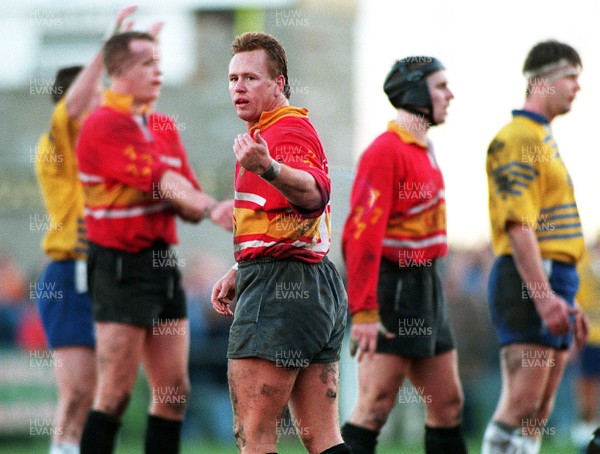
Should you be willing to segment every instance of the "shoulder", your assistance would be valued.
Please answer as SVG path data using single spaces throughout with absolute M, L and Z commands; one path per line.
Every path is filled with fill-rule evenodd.
M 508 141 L 514 142 L 525 141 L 539 140 L 540 135 L 539 132 L 542 127 L 524 118 L 516 117 L 499 130 L 496 136 Z
M 500 154 L 517 152 L 521 153 L 527 146 L 538 143 L 543 140 L 534 124 L 527 120 L 516 117 L 501 128 L 489 144 L 487 152 L 488 158 L 492 158 Z
M 404 143 L 397 135 L 389 131 L 385 131 L 373 140 L 365 150 L 361 156 L 361 160 L 393 161 L 397 158 L 397 154 L 403 151 L 404 147 L 403 148 Z
M 287 116 L 284 116 L 276 121 L 273 125 L 276 130 L 284 132 L 298 133 L 303 135 L 310 136 L 310 135 L 317 136 L 316 130 L 307 116 L 296 116 L 291 115 Z
M 286 143 L 292 142 L 297 145 L 303 144 L 309 148 L 317 150 L 322 148 L 322 144 L 319 136 L 315 128 L 307 117 L 286 116 L 280 119 L 263 131 L 261 133 L 267 142 Z
M 69 116 L 65 98 L 63 97 L 55 106 L 52 113 L 52 118 L 51 120 L 53 125 L 56 124 L 67 124 L 71 117 Z
M 109 131 L 115 133 L 123 132 L 136 126 L 134 121 L 131 116 L 106 107 L 100 107 L 90 114 L 83 123 L 82 134 L 89 134 L 94 133 L 94 135 L 103 134 Z

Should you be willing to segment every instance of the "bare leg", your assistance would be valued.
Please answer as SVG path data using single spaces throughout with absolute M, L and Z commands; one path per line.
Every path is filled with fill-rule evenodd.
M 124 324 L 99 322 L 96 326 L 97 348 L 97 373 L 98 377 L 96 394 L 93 406 L 95 410 L 120 418 L 127 407 L 135 380 L 137 375 L 146 333 L 144 328 Z
M 545 425 L 554 405 L 555 394 L 563 374 L 566 361 L 566 352 L 559 352 L 554 349 L 534 344 L 512 344 L 501 348 L 502 389 L 497 408 L 485 434 L 482 449 L 483 454 L 493 454 L 508 449 L 523 449 L 527 452 L 539 452 L 541 428 Z
M 458 373 L 456 350 L 453 350 L 436 356 L 424 358 L 413 358 L 408 375 L 412 383 L 417 389 L 426 404 L 426 424 L 431 427 L 454 427 L 460 424 L 462 415 L 463 397 L 462 389 Z
M 338 406 L 338 383 L 339 377 L 338 362 L 325 364 L 312 364 L 307 368 L 299 371 L 292 393 L 290 407 L 294 420 L 298 425 L 299 433 L 303 443 L 310 454 L 317 454 L 343 442 L 339 427 Z
M 498 406 L 494 414 L 494 420 L 502 422 L 513 427 L 520 427 L 533 421 L 541 416 L 545 417 L 550 414 L 554 400 L 554 395 L 562 377 L 565 364 L 563 352 L 557 353 L 554 349 L 537 345 L 525 344 L 513 344 L 503 348 L 501 352 L 502 360 L 503 386 Z
M 185 319 L 179 319 L 173 326 L 168 334 L 154 334 L 150 330 L 144 346 L 143 361 L 151 388 L 151 395 L 150 414 L 168 419 L 183 420 L 187 403 L 189 399 L 190 385 L 188 374 L 189 340 L 189 322 Z
M 234 416 L 234 433 L 239 451 L 243 454 L 261 454 L 276 452 L 276 444 L 277 440 L 276 429 L 277 422 L 280 421 L 291 395 L 293 386 L 298 374 L 298 369 L 290 369 L 278 367 L 273 362 L 257 358 L 229 359 L 228 374 L 230 393 Z
M 56 413 L 56 423 L 57 431 L 53 438 L 53 444 L 66 443 L 79 445 L 84 424 L 93 401 L 96 375 L 95 357 L 94 350 L 88 347 L 62 347 L 55 350 L 54 355 L 56 361 L 55 374 L 57 382 L 59 398 Z
M 395 404 L 395 399 L 404 380 L 409 366 L 409 360 L 396 355 L 379 354 L 375 353 L 371 358 L 365 355 L 359 364 L 358 378 L 359 384 L 358 400 L 349 419 L 349 423 L 379 432 L 387 420 L 390 412 Z

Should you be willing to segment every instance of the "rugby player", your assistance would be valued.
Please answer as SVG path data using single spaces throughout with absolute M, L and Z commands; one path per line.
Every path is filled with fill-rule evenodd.
M 394 406 L 404 381 L 408 377 L 425 405 L 425 451 L 432 454 L 447 453 L 458 454 L 466 452 L 461 427 L 463 395 L 458 373 L 457 355 L 449 322 L 446 303 L 438 271 L 438 259 L 447 254 L 445 187 L 442 173 L 427 135 L 431 127 L 444 123 L 450 102 L 453 98 L 444 67 L 438 59 L 425 56 L 413 56 L 396 61 L 383 84 L 390 103 L 397 109 L 397 118 L 388 124 L 387 131 L 378 136 L 361 156 L 351 194 L 351 209 L 343 230 L 343 252 L 347 271 L 349 304 L 352 317 L 351 354 L 358 353 L 358 400 L 348 421 L 342 429 L 343 437 L 356 454 L 374 454 L 379 433 Z

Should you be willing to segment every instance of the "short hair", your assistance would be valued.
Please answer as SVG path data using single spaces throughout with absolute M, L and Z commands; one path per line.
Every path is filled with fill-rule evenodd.
M 123 65 L 132 55 L 129 45 L 131 41 L 138 40 L 145 40 L 153 42 L 156 42 L 153 36 L 146 32 L 132 31 L 114 34 L 105 44 L 103 48 L 104 60 L 104 65 L 109 76 L 121 69 Z
M 274 37 L 266 33 L 258 32 L 248 32 L 241 35 L 236 36 L 232 44 L 232 55 L 244 52 L 248 52 L 261 49 L 266 52 L 269 64 L 269 73 L 271 77 L 275 79 L 281 74 L 284 78 L 284 85 L 283 92 L 287 99 L 290 99 L 291 90 L 289 84 L 287 70 L 287 57 L 285 49 L 279 41 Z
M 51 97 L 54 104 L 58 103 L 66 93 L 72 83 L 79 73 L 83 68 L 80 64 L 75 66 L 65 67 L 58 70 L 56 74 L 51 92 Z
M 556 63 L 564 59 L 572 65 L 576 67 L 582 67 L 581 59 L 577 51 L 569 45 L 555 40 L 548 40 L 537 44 L 531 49 L 526 58 L 523 68 L 523 73 L 531 73 L 549 64 Z

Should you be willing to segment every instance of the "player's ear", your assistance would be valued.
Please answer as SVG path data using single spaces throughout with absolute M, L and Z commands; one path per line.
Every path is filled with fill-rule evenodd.
M 279 92 L 283 93 L 285 85 L 285 78 L 284 76 L 280 74 L 275 80 L 277 86 L 279 90 Z

